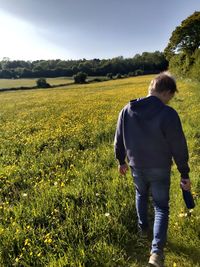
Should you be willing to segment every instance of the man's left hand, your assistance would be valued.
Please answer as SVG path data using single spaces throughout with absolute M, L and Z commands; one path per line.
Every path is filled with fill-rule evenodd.
M 191 184 L 190 179 L 187 179 L 181 178 L 181 181 L 180 185 L 183 190 L 190 191 L 191 189 Z
M 121 175 L 125 175 L 128 169 L 128 165 L 126 163 L 122 165 L 119 165 L 118 168 L 119 172 Z

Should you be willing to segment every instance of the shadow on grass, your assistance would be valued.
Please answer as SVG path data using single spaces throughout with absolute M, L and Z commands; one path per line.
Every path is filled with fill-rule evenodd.
M 192 246 L 189 244 L 188 243 L 188 247 L 184 246 L 179 243 L 174 243 L 170 241 L 168 241 L 168 245 L 167 246 L 169 250 L 178 255 L 183 256 L 183 254 L 186 258 L 190 259 L 191 264 L 193 264 L 190 266 L 200 266 L 198 265 L 200 262 L 200 248 Z
M 134 267 L 146 267 L 149 258 L 150 252 L 151 242 L 148 240 L 144 240 L 146 239 L 138 237 L 134 240 L 131 240 L 127 245 L 125 249 L 127 254 L 128 258 L 129 265 L 127 266 Z
M 127 258 L 128 263 L 127 267 L 147 267 L 149 258 L 150 254 L 151 246 L 153 235 L 151 231 L 148 235 L 148 239 L 147 237 L 142 237 L 138 234 L 137 225 L 137 217 L 135 208 L 135 204 L 133 202 L 133 205 L 127 209 L 126 210 L 123 215 L 124 219 L 124 224 L 132 237 L 130 241 L 126 244 L 125 249 L 128 260 Z M 150 197 L 149 202 L 149 210 L 148 215 L 149 225 L 149 229 L 153 231 L 154 214 L 152 205 L 152 201 Z M 130 219 L 130 214 L 132 214 L 132 219 Z
M 126 251 L 127 259 L 127 263 L 128 263 L 127 267 L 146 267 L 149 259 L 151 247 L 152 237 L 152 233 L 150 233 L 148 234 L 148 238 L 146 237 L 142 237 L 138 234 L 137 229 L 137 225 L 135 220 L 135 223 L 132 224 L 132 227 L 131 227 L 127 225 L 127 229 L 129 230 L 129 234 L 132 238 L 126 243 L 124 248 L 122 248 Z

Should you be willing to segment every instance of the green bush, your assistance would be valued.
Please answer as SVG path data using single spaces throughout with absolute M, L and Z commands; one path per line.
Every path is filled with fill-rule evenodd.
M 86 82 L 87 74 L 83 72 L 78 72 L 77 74 L 73 76 L 74 80 L 74 82 L 79 84 L 84 83 Z
M 141 75 L 143 75 L 144 71 L 140 69 L 136 69 L 138 70 L 135 70 L 135 74 L 136 76 Z
M 185 63 L 185 55 L 181 53 L 182 54 L 178 54 L 172 57 L 169 63 L 169 68 L 172 73 L 177 76 L 181 76 L 182 78 L 184 71 L 183 67 Z
M 50 88 L 51 87 L 49 83 L 48 84 L 45 78 L 39 78 L 36 82 L 38 88 Z
M 197 49 L 195 53 L 191 56 L 187 55 L 184 53 L 180 53 L 173 56 L 170 60 L 169 65 L 169 69 L 172 73 L 178 77 L 194 79 L 199 81 L 200 79 L 200 70 L 199 72 L 200 66 L 200 49 Z
M 121 79 L 122 77 L 123 76 L 119 73 L 118 73 L 115 78 L 117 79 Z
M 130 77 L 135 76 L 134 72 L 129 72 L 128 75 Z
M 113 74 L 111 73 L 107 73 L 107 78 L 112 79 L 113 79 Z
M 200 81 L 200 49 L 196 50 L 196 51 L 193 57 L 194 61 L 194 63 L 192 67 L 191 68 L 190 72 L 190 76 L 192 79 Z

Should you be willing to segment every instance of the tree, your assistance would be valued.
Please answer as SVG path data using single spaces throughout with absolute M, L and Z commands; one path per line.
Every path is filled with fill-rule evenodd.
M 12 72 L 12 71 L 5 69 L 4 68 L 1 72 L 1 76 L 0 74 L 1 78 L 5 78 L 8 79 L 13 77 Z
M 121 79 L 122 77 L 121 73 L 116 73 L 118 74 L 114 77 L 117 79 Z
M 113 74 L 111 73 L 107 73 L 106 77 L 107 75 L 107 78 L 112 79 L 113 79 Z
M 194 54 L 193 56 L 194 62 L 194 63 L 190 70 L 190 77 L 196 80 L 200 81 L 200 49 L 197 49 Z
M 39 78 L 36 82 L 38 88 L 50 88 L 51 87 L 49 83 L 48 84 L 45 78 Z
M 77 74 L 73 76 L 74 78 L 74 82 L 77 83 L 85 83 L 87 76 L 87 74 L 83 72 L 78 72 Z
M 129 71 L 128 76 L 131 77 L 135 75 L 134 72 L 130 72 Z
M 165 57 L 169 60 L 178 52 L 182 52 L 187 55 L 190 56 L 194 53 L 196 49 L 198 49 L 200 45 L 200 12 L 195 11 L 191 16 L 190 16 L 184 20 L 182 22 L 180 26 L 176 27 L 176 28 L 172 33 L 171 37 L 167 46 L 164 51 Z
M 51 77 L 70 76 L 75 75 L 79 72 L 83 72 L 90 76 L 106 76 L 108 72 L 113 74 L 113 77 L 119 73 L 122 75 L 128 74 L 129 72 L 133 72 L 138 69 L 142 69 L 145 74 L 152 73 L 157 73 L 167 68 L 168 63 L 162 53 L 158 51 L 152 52 L 145 52 L 141 54 L 143 55 L 137 54 L 131 58 L 124 58 L 121 56 L 110 59 L 94 59 L 88 60 L 84 59 L 74 60 L 58 60 L 60 59 L 52 60 L 38 60 L 30 62 L 31 61 L 16 60 L 12 61 L 8 58 L 4 58 L 0 63 L 0 70 L 5 70 L 7 71 L 0 74 L 2 78 L 20 77 L 29 78 Z
M 137 69 L 135 72 L 136 77 L 137 76 L 145 74 L 144 73 L 144 71 L 140 69 Z

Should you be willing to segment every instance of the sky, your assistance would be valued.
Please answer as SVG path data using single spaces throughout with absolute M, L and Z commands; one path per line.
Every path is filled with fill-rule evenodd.
M 0 60 L 7 56 L 10 60 L 18 60 L 57 59 L 67 60 L 74 59 L 112 58 L 120 56 L 126 57 L 133 57 L 135 54 L 145 52 L 163 51 L 166 46 L 173 31 L 185 19 L 196 11 L 200 11 L 200 0 L 170 0 L 166 1 L 156 0 L 0 0 Z

